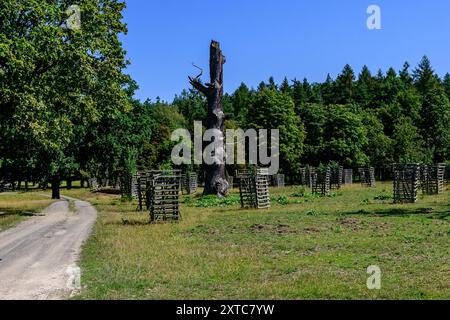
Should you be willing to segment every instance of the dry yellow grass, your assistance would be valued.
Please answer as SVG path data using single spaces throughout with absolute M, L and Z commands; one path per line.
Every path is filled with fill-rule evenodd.
M 46 197 L 38 192 L 13 192 L 9 193 L 4 193 L 0 194 L 0 232 L 15 225 L 24 219 L 40 212 L 53 202 L 50 198 Z

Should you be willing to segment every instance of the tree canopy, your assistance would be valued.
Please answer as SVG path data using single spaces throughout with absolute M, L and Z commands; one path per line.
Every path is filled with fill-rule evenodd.
M 128 32 L 122 20 L 123 2 L 118 0 L 96 0 L 72 1 L 2 0 L 0 4 L 0 181 L 27 181 L 59 183 L 60 179 L 81 175 L 110 179 L 139 170 L 173 166 L 170 160 L 172 145 L 170 135 L 177 128 L 186 128 L 193 132 L 194 121 L 206 121 L 208 108 L 206 98 L 193 90 L 184 90 L 171 102 L 157 100 L 141 102 L 133 98 L 137 85 L 124 71 L 128 63 L 119 36 Z M 394 69 L 371 71 L 366 65 L 358 73 L 348 64 L 334 80 L 329 74 L 321 83 L 285 78 L 279 83 L 272 77 L 253 88 L 243 83 L 234 91 L 223 95 L 226 128 L 261 129 L 280 129 L 281 172 L 294 177 L 301 166 L 337 162 L 347 167 L 374 166 L 383 174 L 389 173 L 392 162 L 442 162 L 450 160 L 450 73 L 440 78 L 433 69 L 431 61 L 425 56 L 413 70 L 408 62 L 399 70 Z M 68 28 L 66 21 L 71 13 L 66 10 L 71 5 L 78 5 L 81 11 L 81 29 Z M 235 167 L 231 166 L 227 169 L 231 175 Z

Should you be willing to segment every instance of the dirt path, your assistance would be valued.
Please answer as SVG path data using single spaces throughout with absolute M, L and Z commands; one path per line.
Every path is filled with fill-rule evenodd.
M 76 208 L 75 212 L 69 212 L 69 201 L 60 201 L 53 204 L 45 210 L 41 216 L 34 217 L 13 228 L 0 233 L 0 300 L 4 299 L 11 300 L 23 299 L 27 300 L 66 299 L 77 289 L 77 282 L 79 278 L 79 270 L 76 264 L 83 242 L 88 238 L 97 215 L 96 211 L 89 203 L 73 199 Z

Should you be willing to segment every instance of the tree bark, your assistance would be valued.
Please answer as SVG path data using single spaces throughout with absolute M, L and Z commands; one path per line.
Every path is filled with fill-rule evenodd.
M 51 181 L 52 193 L 52 199 L 57 199 L 58 201 L 61 197 L 60 196 L 60 180 L 59 176 L 54 176 Z
M 212 40 L 210 47 L 210 83 L 203 85 L 200 79 L 201 74 L 195 78 L 189 77 L 191 85 L 197 90 L 207 97 L 208 105 L 208 113 L 206 121 L 206 126 L 208 130 L 213 129 L 219 130 L 225 138 L 224 129 L 225 115 L 223 109 L 223 66 L 226 61 L 224 56 L 220 48 L 220 43 Z M 225 161 L 206 166 L 205 183 L 204 195 L 215 195 L 222 197 L 227 195 L 229 187 L 225 174 Z M 223 143 L 218 151 L 225 155 L 224 145 Z

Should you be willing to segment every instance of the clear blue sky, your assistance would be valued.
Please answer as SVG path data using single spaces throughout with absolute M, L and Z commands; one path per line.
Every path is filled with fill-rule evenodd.
M 158 96 L 165 100 L 172 101 L 174 95 L 189 87 L 187 76 L 199 73 L 190 63 L 204 67 L 207 76 L 209 45 L 211 38 L 220 41 L 227 60 L 225 67 L 225 91 L 232 92 L 243 82 L 254 87 L 261 81 L 273 76 L 278 83 L 286 76 L 290 79 L 307 77 L 311 81 L 323 81 L 329 72 L 334 78 L 347 62 L 358 72 L 366 63 L 374 74 L 380 68 L 385 71 L 391 66 L 399 70 L 406 60 L 415 67 L 424 54 L 428 55 L 436 71 L 441 75 L 450 72 L 450 0 L 374 0 L 370 1 L 362 0 L 220 0 L 126 0 L 127 8 L 124 14 L 124 20 L 128 25 L 129 33 L 122 38 L 128 57 L 132 63 L 128 71 L 141 87 L 136 96 L 143 100 L 147 98 L 154 100 Z M 366 23 L 368 17 L 366 10 L 370 4 L 380 5 L 382 12 L 382 30 L 368 30 Z

